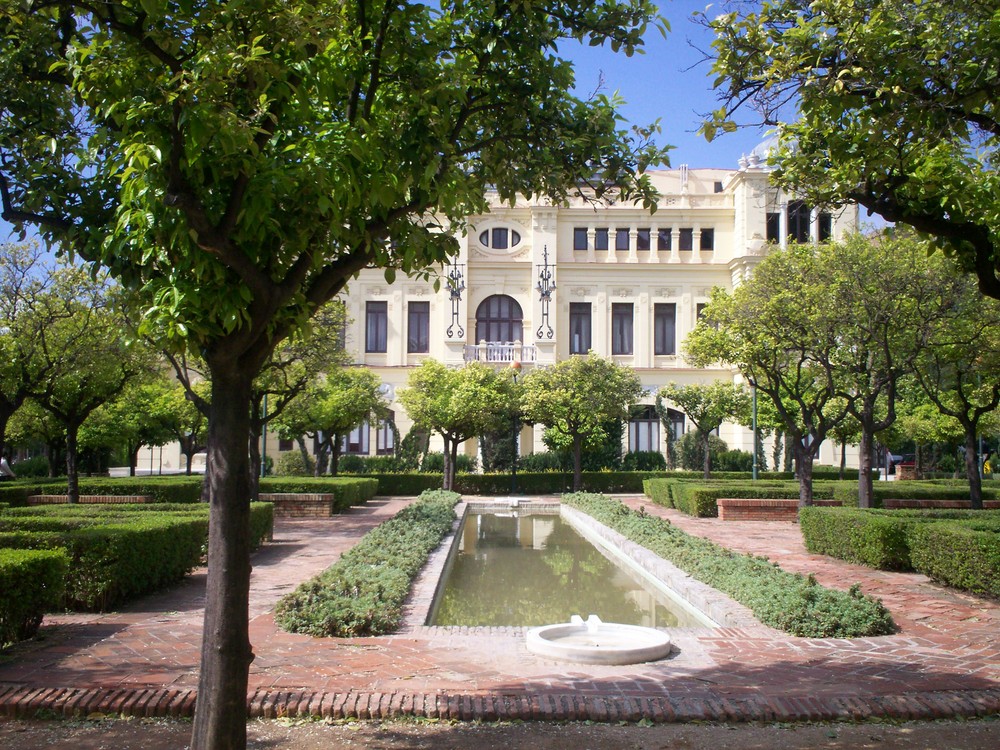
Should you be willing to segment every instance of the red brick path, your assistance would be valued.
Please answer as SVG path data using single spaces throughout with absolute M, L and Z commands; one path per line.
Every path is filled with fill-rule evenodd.
M 395 514 L 408 500 L 379 499 L 334 519 L 279 520 L 274 541 L 255 555 L 251 597 L 251 637 L 257 656 L 251 668 L 249 704 L 251 716 L 313 715 L 370 718 L 404 715 L 468 719 L 715 720 L 788 720 L 887 717 L 912 718 L 983 715 L 1000 712 L 1000 605 L 946 590 L 917 575 L 876 571 L 805 553 L 795 523 L 727 522 L 692 518 L 658 508 L 645 498 L 625 498 L 627 504 L 667 517 L 681 528 L 737 549 L 769 556 L 788 570 L 814 573 L 822 584 L 845 589 L 855 582 L 887 604 L 902 629 L 896 636 L 860 639 L 799 639 L 762 628 L 673 631 L 674 654 L 659 663 L 619 667 L 565 665 L 528 654 L 520 628 L 434 628 L 412 624 L 394 636 L 343 640 L 319 639 L 285 633 L 275 627 L 270 612 L 276 600 L 300 581 L 326 567 L 373 526 Z M 47 617 L 39 640 L 16 646 L 0 664 L 0 716 L 31 716 L 41 708 L 61 714 L 118 713 L 142 716 L 191 715 L 195 700 L 205 573 L 201 571 L 171 591 L 143 600 L 116 614 Z

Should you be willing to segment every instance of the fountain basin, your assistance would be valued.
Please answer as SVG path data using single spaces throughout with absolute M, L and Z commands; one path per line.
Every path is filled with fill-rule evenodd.
M 595 615 L 591 615 L 586 622 L 580 616 L 574 615 L 569 623 L 554 624 L 530 629 L 526 635 L 526 644 L 529 652 L 549 658 L 575 663 L 606 665 L 618 665 L 639 663 L 658 660 L 666 656 L 672 647 L 669 635 L 651 628 L 615 623 L 604 623 Z

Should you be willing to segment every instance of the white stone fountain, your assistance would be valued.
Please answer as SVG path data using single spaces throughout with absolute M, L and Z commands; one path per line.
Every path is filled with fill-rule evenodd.
M 652 628 L 614 623 L 605 623 L 592 613 L 585 622 L 579 615 L 573 615 L 569 623 L 554 624 L 530 629 L 526 635 L 526 644 L 529 652 L 546 657 L 567 662 L 603 665 L 617 665 L 639 663 L 657 660 L 667 656 L 672 646 L 668 635 Z

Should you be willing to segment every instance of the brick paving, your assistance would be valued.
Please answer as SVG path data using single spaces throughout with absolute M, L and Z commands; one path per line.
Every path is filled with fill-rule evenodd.
M 763 626 L 672 630 L 673 653 L 658 663 L 617 667 L 569 665 L 543 659 L 526 651 L 523 628 L 430 628 L 412 620 L 433 594 L 434 580 L 428 574 L 416 586 L 406 627 L 392 636 L 335 640 L 288 634 L 275 627 L 271 611 L 279 596 L 327 566 L 371 528 L 395 514 L 411 499 L 380 499 L 332 519 L 278 520 L 273 541 L 254 555 L 250 633 L 256 656 L 251 668 L 248 704 L 251 717 L 311 716 L 374 718 L 406 715 L 448 719 L 587 719 L 596 721 L 795 720 L 979 716 L 1000 713 L 1000 604 L 940 588 L 921 575 L 876 571 L 804 552 L 797 524 L 786 522 L 730 522 L 692 518 L 655 506 L 646 498 L 626 497 L 625 504 L 665 517 L 682 529 L 735 549 L 767 556 L 787 570 L 814 574 L 823 585 L 846 589 L 856 582 L 886 603 L 901 629 L 896 635 L 876 638 L 846 639 L 793 638 Z M 139 716 L 187 716 L 194 712 L 205 579 L 203 569 L 168 592 L 148 597 L 116 613 L 47 616 L 39 639 L 13 647 L 0 661 L 0 716 L 30 716 L 41 710 L 66 715 L 117 713 Z

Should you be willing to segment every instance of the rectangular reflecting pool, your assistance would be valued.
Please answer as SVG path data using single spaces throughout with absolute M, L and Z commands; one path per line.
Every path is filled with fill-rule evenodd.
M 426 624 L 440 626 L 537 626 L 570 621 L 570 616 L 597 614 L 603 621 L 651 627 L 702 627 L 706 625 L 662 589 L 610 560 L 610 555 L 587 540 L 557 513 L 493 513 L 470 511 L 464 518 Z

